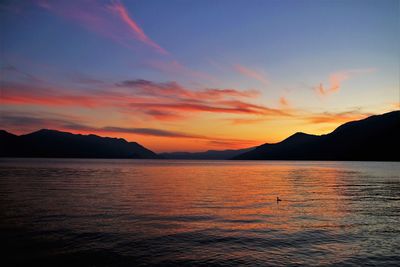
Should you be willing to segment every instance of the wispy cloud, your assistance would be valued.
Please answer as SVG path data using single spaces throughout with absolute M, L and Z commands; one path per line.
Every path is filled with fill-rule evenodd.
M 189 78 L 211 81 L 217 81 L 216 77 L 205 72 L 191 69 L 190 67 L 184 65 L 177 60 L 161 45 L 151 38 L 132 15 L 136 10 L 130 10 L 119 0 L 76 0 L 62 1 L 40 0 L 34 0 L 33 3 L 55 15 L 63 18 L 89 31 L 111 40 L 125 47 L 132 49 L 136 52 L 139 48 L 146 47 L 163 56 L 152 59 L 141 57 L 140 62 L 136 66 L 147 68 L 161 72 L 175 75 L 181 77 L 191 77 Z M 4 8 L 15 6 L 20 10 L 27 9 L 32 3 L 27 4 L 18 0 L 18 4 L 10 3 L 4 4 Z
M 234 69 L 239 73 L 243 75 L 256 80 L 265 86 L 267 86 L 269 82 L 267 78 L 261 73 L 257 71 L 244 66 L 239 64 L 235 64 L 237 65 L 234 65 Z
M 130 90 L 138 96 L 149 97 L 151 101 L 130 103 L 130 107 L 139 111 L 147 110 L 147 114 L 162 115 L 167 114 L 166 119 L 173 118 L 173 114 L 184 114 L 199 112 L 242 114 L 253 114 L 287 116 L 290 115 L 279 110 L 243 101 L 241 99 L 249 99 L 258 97 L 261 93 L 256 90 L 239 90 L 231 88 L 220 89 L 218 88 L 208 88 L 197 90 L 191 90 L 182 86 L 175 82 L 156 83 L 148 80 L 129 80 L 118 83 L 116 86 Z M 152 101 L 163 97 L 165 101 Z
M 267 106 L 258 105 L 241 101 L 239 100 L 230 100 L 228 101 L 220 101 L 220 103 L 237 107 L 238 108 L 249 109 L 258 111 L 260 112 L 253 112 L 256 114 L 266 115 L 283 116 L 289 116 L 293 115 L 289 112 L 281 109 L 267 107 Z
M 170 121 L 183 120 L 187 118 L 188 116 L 187 114 L 177 113 L 167 111 L 163 110 L 155 110 L 149 109 L 142 112 L 144 113 L 159 121 Z
M 19 80 L 29 82 L 40 82 L 43 80 L 36 76 L 22 70 L 13 65 L 7 64 L 0 68 L 0 79 L 5 80 L 3 79 L 8 79 Z
M 67 92 L 67 90 L 57 89 L 45 85 L 20 83 L 4 81 L 3 80 L 1 101 L 3 104 L 26 105 L 34 105 L 57 106 L 73 106 L 92 107 L 101 105 L 101 102 L 96 100 L 94 97 L 78 92 Z
M 129 47 L 135 46 L 134 40 L 136 40 L 145 45 L 162 54 L 168 54 L 168 52 L 158 44 L 145 34 L 144 30 L 139 25 L 130 15 L 125 6 L 118 0 L 101 2 L 102 1 L 91 0 L 73 1 L 48 1 L 42 0 L 37 2 L 40 7 L 44 8 L 57 15 L 61 16 L 74 22 L 89 30 Z
M 140 27 L 130 16 L 126 8 L 122 4 L 120 1 L 116 0 L 110 5 L 110 9 L 116 11 L 116 12 L 125 23 L 133 32 L 133 33 L 137 39 L 146 44 L 152 47 L 160 53 L 164 54 L 168 54 L 168 52 L 163 48 L 148 37 Z
M 156 82 L 141 79 L 121 81 L 115 84 L 103 84 L 99 89 L 96 83 L 87 83 L 84 89 L 57 87 L 40 83 L 21 83 L 10 81 L 3 81 L 2 104 L 20 105 L 65 106 L 91 108 L 100 108 L 113 107 L 119 112 L 151 117 L 160 121 L 188 119 L 196 113 L 206 112 L 211 113 L 244 114 L 255 114 L 265 116 L 292 116 L 286 111 L 255 104 L 248 102 L 256 98 L 260 93 L 255 90 L 239 90 L 231 88 L 206 88 L 194 90 L 185 87 L 176 82 Z
M 190 112 L 200 112 L 221 113 L 245 114 L 262 114 L 266 113 L 262 110 L 250 107 L 237 106 L 231 105 L 214 105 L 202 104 L 180 103 L 172 103 L 168 104 L 156 103 L 135 103 L 130 106 L 138 108 L 143 108 L 147 109 L 148 108 L 157 110 L 160 109 L 180 111 L 185 112 L 183 111 Z
M 190 90 L 182 86 L 176 82 L 166 82 L 158 83 L 147 80 L 139 79 L 134 80 L 127 80 L 116 84 L 117 86 L 129 88 L 135 91 L 135 93 L 140 95 L 155 96 L 163 96 L 167 97 L 195 99 L 201 100 L 208 99 L 219 99 L 229 97 L 239 97 L 250 98 L 259 96 L 260 92 L 257 90 L 239 90 L 228 88 L 229 89 L 207 88 L 199 90 Z
M 329 81 L 328 86 L 326 86 L 322 83 L 319 84 L 319 86 L 315 87 L 315 90 L 318 95 L 322 96 L 326 96 L 339 91 L 341 88 L 341 84 L 345 81 L 350 79 L 358 75 L 370 73 L 371 73 L 377 70 L 376 69 L 370 68 L 366 69 L 359 69 L 345 70 L 336 72 L 329 75 Z
M 286 97 L 282 96 L 283 97 L 280 97 L 279 101 L 280 105 L 284 107 L 288 107 L 289 105 L 289 103 Z
M 310 123 L 316 124 L 327 123 L 340 124 L 351 121 L 358 120 L 365 118 L 372 115 L 372 113 L 362 112 L 359 110 L 349 110 L 351 111 L 337 112 L 327 112 L 312 114 L 308 116 L 305 117 L 305 120 Z

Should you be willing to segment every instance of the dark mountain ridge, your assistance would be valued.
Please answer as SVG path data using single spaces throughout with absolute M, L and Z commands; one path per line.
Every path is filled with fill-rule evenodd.
M 274 144 L 264 144 L 250 151 L 232 158 L 238 160 L 343 160 L 366 161 L 400 161 L 400 111 L 394 111 L 384 114 L 371 116 L 365 119 L 346 123 L 338 127 L 332 132 L 328 134 L 319 136 L 302 133 L 297 133 L 278 143 Z
M 198 160 L 202 159 L 213 160 L 223 160 L 230 159 L 236 156 L 246 152 L 250 151 L 255 148 L 253 147 L 250 148 L 248 148 L 235 150 L 229 149 L 231 150 L 209 150 L 202 152 L 171 152 L 158 154 L 162 157 L 166 159 L 179 159 Z
M 132 158 L 155 159 L 160 157 L 157 154 L 135 142 L 127 142 L 126 140 L 119 138 L 101 137 L 93 134 L 87 135 L 75 134 L 53 130 L 43 129 L 29 134 L 17 136 L 0 129 L 0 157 L 39 157 L 62 158 Z
M 135 142 L 129 142 L 120 138 L 101 137 L 93 134 L 87 135 L 75 134 L 53 130 L 44 129 L 28 134 L 18 136 L 0 129 L 0 157 L 43 157 L 66 158 L 131 158 L 154 159 L 162 158 L 171 159 L 225 159 L 248 160 L 343 160 L 366 161 L 400 161 L 400 111 L 394 111 L 385 114 L 371 116 L 365 119 L 346 123 L 340 126 L 328 134 L 319 136 L 298 132 L 278 143 L 272 144 L 267 143 L 257 147 L 235 150 L 210 150 L 203 152 L 177 152 L 157 154 Z

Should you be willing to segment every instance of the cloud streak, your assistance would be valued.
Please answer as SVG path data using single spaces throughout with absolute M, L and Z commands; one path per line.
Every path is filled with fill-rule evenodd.
M 243 75 L 256 80 L 265 86 L 267 86 L 269 82 L 267 78 L 262 74 L 259 72 L 239 64 L 235 64 L 237 65 L 234 65 L 234 69 L 239 73 Z
M 280 97 L 279 102 L 281 106 L 287 107 L 289 106 L 289 102 L 286 97 L 282 97 L 284 96 Z
M 254 105 L 249 104 L 237 106 L 233 105 L 213 105 L 203 104 L 181 103 L 172 103 L 168 104 L 156 103 L 136 103 L 131 105 L 132 107 L 141 108 L 148 108 L 156 110 L 161 109 L 180 111 L 193 112 L 207 112 L 216 113 L 251 114 L 263 114 L 267 115 L 269 111 L 276 114 L 275 110 L 271 109 L 257 108 L 253 107 Z
M 341 84 L 345 81 L 362 74 L 366 74 L 374 72 L 376 70 L 372 68 L 367 68 L 369 69 L 356 69 L 340 71 L 333 73 L 329 75 L 329 84 L 330 85 L 326 86 L 322 83 L 321 82 L 318 86 L 314 88 L 316 93 L 320 96 L 325 96 L 338 92 L 341 88 Z
M 125 6 L 118 0 L 102 2 L 94 0 L 74 1 L 43 1 L 45 0 L 37 2 L 39 6 L 59 16 L 63 17 L 76 23 L 87 29 L 103 36 L 111 39 L 118 43 L 128 47 L 132 47 L 135 46 L 134 40 L 138 41 L 146 46 L 151 48 L 157 52 L 165 55 L 169 53 L 158 44 L 145 34 L 144 30 L 139 25 L 129 14 L 129 13 Z
M 358 110 L 350 110 L 352 111 L 338 112 L 334 113 L 330 112 L 319 113 L 310 115 L 305 118 L 307 122 L 315 124 L 330 123 L 339 124 L 351 121 L 358 120 L 365 118 L 374 114 L 370 113 L 367 113 L 361 112 Z
M 2 104 L 15 105 L 31 105 L 57 107 L 66 106 L 88 108 L 103 108 L 112 107 L 125 114 L 132 114 L 150 117 L 160 121 L 179 120 L 187 119 L 195 113 L 201 113 L 254 114 L 266 116 L 292 116 L 287 111 L 254 104 L 247 101 L 257 97 L 261 92 L 254 90 L 239 90 L 231 88 L 207 88 L 192 90 L 185 87 L 176 82 L 156 82 L 140 79 L 122 81 L 115 84 L 102 83 L 100 90 L 95 82 L 92 88 L 87 87 L 83 89 L 55 87 L 41 83 L 21 83 L 10 81 L 3 81 Z M 92 85 L 88 82 L 87 86 Z
M 253 124 L 257 124 L 261 122 L 265 122 L 267 120 L 264 118 L 234 118 L 232 119 L 228 119 L 232 125 L 244 125 Z
M 51 87 L 38 84 L 27 84 L 3 81 L 1 93 L 1 101 L 3 104 L 26 105 L 34 105 L 57 106 L 69 106 L 94 107 L 102 104 L 100 100 L 88 95 L 83 94 L 79 92 L 74 93 L 70 92 L 67 93 L 66 90 L 56 89 Z
M 125 23 L 133 32 L 133 33 L 137 39 L 153 48 L 157 51 L 162 54 L 168 54 L 168 52 L 163 48 L 148 37 L 135 21 L 131 18 L 126 8 L 122 4 L 121 2 L 116 0 L 111 4 L 110 8 L 116 12 Z
M 256 90 L 247 90 L 241 91 L 234 89 L 229 89 L 207 88 L 200 90 L 195 91 L 185 88 L 176 82 L 168 82 L 158 83 L 147 80 L 139 79 L 134 80 L 127 80 L 116 84 L 117 86 L 122 87 L 128 88 L 134 90 L 136 94 L 140 95 L 153 96 L 158 96 L 178 98 L 185 99 L 203 99 L 201 100 L 209 99 L 219 99 L 228 97 L 251 98 L 259 96 L 260 92 Z

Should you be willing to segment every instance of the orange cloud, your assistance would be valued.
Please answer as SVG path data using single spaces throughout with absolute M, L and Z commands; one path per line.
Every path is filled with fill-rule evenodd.
M 327 87 L 322 84 L 324 83 L 320 83 L 319 86 L 315 87 L 315 90 L 318 95 L 322 96 L 326 96 L 339 91 L 341 87 L 342 82 L 343 82 L 358 75 L 363 74 L 370 73 L 375 71 L 375 69 L 371 68 L 367 69 L 360 69 L 346 70 L 337 72 L 330 74 L 329 79 L 329 86 Z
M 202 92 L 198 92 L 197 95 L 201 97 L 201 96 L 205 96 L 211 98 L 221 98 L 226 96 L 237 97 L 244 97 L 249 98 L 256 97 L 260 95 L 260 92 L 257 90 L 245 90 L 241 91 L 234 89 L 204 89 L 204 91 Z
M 258 123 L 263 122 L 267 119 L 263 118 L 235 118 L 233 119 L 229 119 L 227 120 L 231 122 L 231 124 L 236 125 L 241 125 L 254 124 Z
M 393 103 L 391 103 L 391 106 L 396 109 L 400 109 L 400 102 L 395 103 L 397 102 Z
M 339 124 L 344 123 L 350 121 L 359 120 L 367 117 L 373 114 L 369 113 L 364 113 L 357 111 L 345 111 L 347 112 L 332 113 L 326 112 L 318 114 L 311 115 L 307 117 L 306 118 L 307 121 L 311 123 L 330 123 Z
M 289 102 L 288 102 L 287 98 L 282 96 L 281 98 L 280 96 L 279 102 L 281 105 L 286 107 L 289 106 Z
M 92 97 L 82 94 L 74 94 L 62 92 L 53 88 L 49 87 L 6 82 L 4 80 L 2 91 L 1 102 L 4 104 L 10 104 L 25 105 L 31 104 L 35 105 L 58 106 L 75 106 L 92 107 L 97 106 L 102 104 Z
M 267 78 L 265 78 L 265 76 L 259 72 L 249 68 L 243 66 L 239 64 L 235 64 L 237 65 L 234 65 L 234 69 L 239 73 L 245 76 L 249 77 L 258 81 L 264 85 L 267 86 L 269 82 Z
M 144 111 L 144 113 L 159 121 L 169 121 L 182 120 L 187 118 L 187 116 L 180 114 L 175 113 L 161 110 L 151 109 L 149 110 Z

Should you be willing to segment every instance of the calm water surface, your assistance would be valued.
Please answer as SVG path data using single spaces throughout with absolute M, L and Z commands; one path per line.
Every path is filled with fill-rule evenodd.
M 327 265 L 400 266 L 400 163 L 378 162 L 303 162 L 276 161 L 270 162 L 206 161 L 178 161 L 51 159 L 0 159 L 0 230 L 3 246 L 3 260 L 9 266 L 143 266 L 147 265 L 170 266 L 226 266 L 247 265 L 252 266 Z M 277 195 L 284 201 L 277 204 Z

